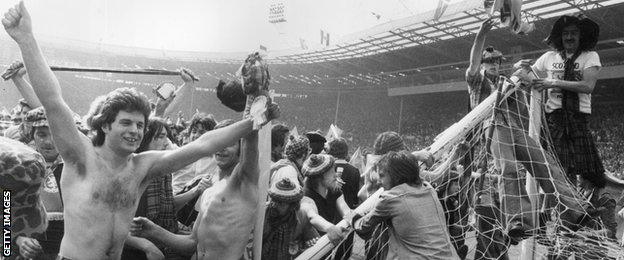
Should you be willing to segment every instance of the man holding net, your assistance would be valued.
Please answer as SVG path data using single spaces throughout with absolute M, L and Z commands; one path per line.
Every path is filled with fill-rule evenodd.
M 501 173 L 499 185 L 501 191 L 500 199 L 503 216 L 503 228 L 513 244 L 527 237 L 533 228 L 532 207 L 522 180 L 520 176 L 521 168 L 519 163 L 534 177 L 543 191 L 548 194 L 556 194 L 558 201 L 557 205 L 560 215 L 560 224 L 573 230 L 578 229 L 581 221 L 585 219 L 586 214 L 584 208 L 588 205 L 570 184 L 553 156 L 547 151 L 541 148 L 538 142 L 528 135 L 528 103 L 521 78 L 526 80 L 528 76 L 526 69 L 518 70 L 511 79 L 499 75 L 497 65 L 481 65 L 482 69 L 477 75 L 479 62 L 488 62 L 473 58 L 480 53 L 478 44 L 474 44 L 471 59 L 471 64 L 467 72 L 467 79 L 471 92 L 471 96 L 478 95 L 471 99 L 471 105 L 476 105 L 484 96 L 477 94 L 486 90 L 493 91 L 496 85 L 502 85 L 502 94 L 512 92 L 503 101 L 495 106 L 494 116 L 490 126 L 491 130 L 491 153 L 494 159 L 494 166 Z M 496 56 L 502 59 L 502 54 L 492 49 L 487 49 L 482 56 L 486 58 Z M 484 27 L 492 25 L 488 21 L 484 22 Z M 477 38 L 474 42 L 481 41 L 485 40 Z
M 589 117 L 591 113 L 591 96 L 597 80 L 601 64 L 598 54 L 593 49 L 598 41 L 599 26 L 591 20 L 582 16 L 573 16 L 563 15 L 556 21 L 546 41 L 554 50 L 547 52 L 537 59 L 531 68 L 542 78 L 533 80 L 533 87 L 539 90 L 547 90 L 548 98 L 546 105 L 546 116 L 550 133 L 556 153 L 568 177 L 572 183 L 576 183 L 578 174 L 595 188 L 600 189 L 604 187 L 606 182 L 603 165 L 595 145 L 593 137 L 589 129 Z

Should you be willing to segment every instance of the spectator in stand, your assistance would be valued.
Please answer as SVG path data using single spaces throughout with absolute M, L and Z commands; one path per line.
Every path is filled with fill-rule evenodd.
M 272 126 L 271 135 L 271 159 L 273 163 L 283 159 L 283 154 L 285 143 L 287 139 L 286 139 L 289 135 L 290 131 L 286 125 L 280 124 L 276 124 Z

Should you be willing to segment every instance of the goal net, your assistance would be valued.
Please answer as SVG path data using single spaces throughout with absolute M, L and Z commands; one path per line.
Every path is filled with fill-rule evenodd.
M 615 240 L 614 227 L 614 208 L 584 180 L 576 180 L 576 176 L 568 176 L 557 159 L 551 140 L 541 101 L 532 101 L 529 90 L 510 84 L 502 84 L 498 93 L 494 93 L 458 122 L 440 134 L 429 148 L 437 160 L 436 164 L 426 171 L 421 171 L 421 178 L 432 183 L 437 189 L 439 200 L 445 211 L 447 229 L 452 243 L 461 259 L 616 259 L 624 257 L 624 252 Z M 388 249 L 388 237 L 392 231 L 391 220 L 379 225 L 373 236 L 365 241 L 352 233 L 335 248 L 325 238 L 296 259 L 385 259 Z M 378 197 L 372 196 L 356 210 L 363 214 L 371 209 Z M 532 109 L 530 103 L 536 104 Z

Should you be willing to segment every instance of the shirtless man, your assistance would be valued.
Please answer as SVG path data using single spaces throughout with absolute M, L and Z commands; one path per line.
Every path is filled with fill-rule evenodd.
M 33 35 L 30 16 L 23 1 L 3 15 L 2 23 L 6 31 L 18 44 L 35 92 L 49 115 L 48 119 L 53 137 L 59 151 L 65 162 L 61 182 L 63 192 L 65 227 L 65 235 L 61 243 L 59 259 L 119 259 L 124 242 L 128 236 L 130 223 L 136 211 L 138 199 L 151 179 L 160 175 L 173 172 L 199 159 L 210 155 L 235 142 L 252 131 L 253 126 L 259 122 L 252 119 L 246 119 L 225 128 L 209 132 L 193 142 L 176 150 L 146 152 L 139 154 L 133 154 L 141 142 L 150 107 L 146 97 L 130 89 L 116 90 L 108 94 L 105 101 L 101 103 L 99 112 L 91 123 L 96 126 L 97 133 L 94 143 L 74 127 L 66 127 L 74 124 L 71 111 L 61 96 L 61 90 L 57 79 L 49 68 Z
M 178 235 L 167 231 L 145 218 L 135 218 L 131 227 L 132 235 L 148 238 L 164 244 L 180 253 L 191 255 L 196 252 L 198 259 L 239 259 L 243 254 L 257 216 L 256 211 L 259 172 L 258 165 L 258 134 L 255 132 L 246 136 L 241 142 L 240 149 L 236 149 L 238 144 L 217 153 L 215 157 L 222 156 L 227 153 L 229 157 L 235 156 L 240 158 L 230 175 L 222 179 L 204 192 L 198 203 L 198 216 L 190 235 Z M 239 156 L 231 154 L 228 150 L 241 151 Z

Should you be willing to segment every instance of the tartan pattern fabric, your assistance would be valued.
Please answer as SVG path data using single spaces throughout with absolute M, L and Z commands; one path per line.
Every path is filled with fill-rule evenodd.
M 480 70 L 476 75 L 466 75 L 466 82 L 468 83 L 468 87 L 470 98 L 470 106 L 471 110 L 473 109 L 490 95 L 494 89 L 494 83 L 490 80 L 484 76 L 484 71 Z
M 155 179 L 150 182 L 147 187 L 144 194 L 146 203 L 146 209 L 145 213 L 146 217 L 158 225 L 173 233 L 177 233 L 178 228 L 175 211 L 171 181 L 172 177 L 170 173 Z
M 560 53 L 564 62 L 564 80 L 569 81 L 580 81 L 583 77 L 577 72 L 575 72 L 575 62 L 578 57 L 582 52 L 578 51 L 571 57 L 567 59 L 564 51 Z M 562 106 L 564 110 L 576 112 L 580 111 L 579 102 L 579 94 L 575 92 L 562 89 Z
M 604 172 L 604 168 L 592 136 L 589 130 L 588 114 L 577 112 L 565 111 L 558 109 L 547 115 L 547 120 L 555 151 L 569 179 L 574 183 L 576 179 L 576 175 L 580 175 L 598 187 L 603 187 L 605 181 Z

